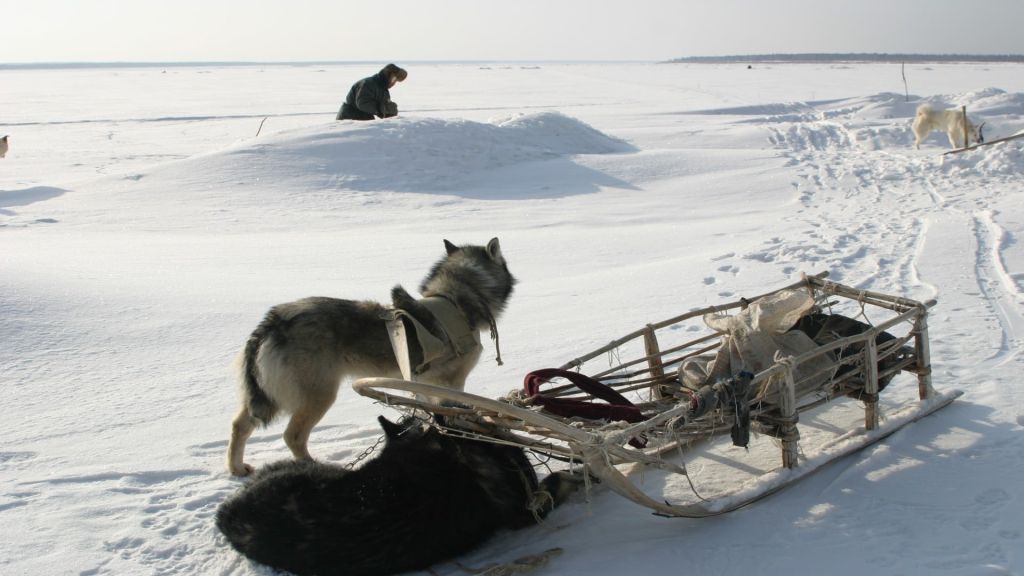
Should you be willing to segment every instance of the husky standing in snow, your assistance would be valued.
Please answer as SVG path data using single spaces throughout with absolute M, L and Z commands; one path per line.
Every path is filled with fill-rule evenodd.
M 412 418 L 396 424 L 379 417 L 387 441 L 378 456 L 354 471 L 335 465 L 304 460 L 279 462 L 260 469 L 249 483 L 219 507 L 215 523 L 234 548 L 255 561 L 300 575 L 380 576 L 422 569 L 472 550 L 500 530 L 520 528 L 535 524 L 580 485 L 575 476 L 554 472 L 540 483 L 522 448 L 469 439 L 443 433 Z
M 978 126 L 974 126 L 969 119 L 965 120 L 962 111 L 956 109 L 940 110 L 934 110 L 927 104 L 921 104 L 917 109 L 915 118 L 912 125 L 912 129 L 915 135 L 915 146 L 918 150 L 921 142 L 932 131 L 945 131 L 952 148 L 966 147 L 967 143 L 963 142 L 965 132 L 964 124 L 966 120 L 969 140 L 975 143 L 984 143 L 983 129 L 984 123 Z
M 248 339 L 240 361 L 241 407 L 233 422 L 227 457 L 228 470 L 235 475 L 248 475 L 253 469 L 243 461 L 245 442 L 258 425 L 267 425 L 280 410 L 292 414 L 283 438 L 296 459 L 311 460 L 307 445 L 310 433 L 335 400 L 341 381 L 346 378 L 401 376 L 385 321 L 398 315 L 405 326 L 418 334 L 416 338 L 409 338 L 410 360 L 419 381 L 462 391 L 468 375 L 482 353 L 479 332 L 489 328 L 496 339 L 496 319 L 503 310 L 516 282 L 503 257 L 497 237 L 484 246 L 456 246 L 445 240 L 446 255 L 435 264 L 419 288 L 424 298 L 415 301 L 400 285 L 392 290 L 393 309 L 374 302 L 315 297 L 274 306 Z

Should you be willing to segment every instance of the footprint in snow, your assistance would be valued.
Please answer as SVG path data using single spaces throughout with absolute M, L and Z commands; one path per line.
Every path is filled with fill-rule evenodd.
M 21 451 L 14 451 L 10 452 L 0 452 L 0 464 L 12 463 L 15 462 L 20 462 L 33 459 L 37 456 L 37 452 Z
M 1003 503 L 1011 499 L 1011 495 L 1001 488 L 994 488 L 982 492 L 974 498 L 976 502 L 983 505 L 994 505 Z

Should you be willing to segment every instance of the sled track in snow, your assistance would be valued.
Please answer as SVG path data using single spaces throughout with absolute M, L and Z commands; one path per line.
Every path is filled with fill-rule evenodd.
M 1021 294 L 1015 289 L 1015 285 L 1001 260 L 999 249 L 1006 234 L 1005 230 L 994 221 L 992 211 L 986 210 L 974 214 L 972 224 L 977 244 L 975 274 L 980 291 L 992 308 L 994 316 L 998 319 L 1002 330 L 1002 343 L 999 350 L 986 362 L 997 366 L 1013 361 L 1019 354 L 1024 342 L 1013 335 L 1024 333 L 1024 320 L 1020 308 Z
M 982 363 L 993 367 L 1015 360 L 1024 343 L 1012 335 L 1024 332 L 1024 297 L 1002 260 L 1000 251 L 1013 241 L 995 219 L 997 214 L 989 198 L 968 193 L 971 187 L 993 184 L 1011 186 L 1008 174 L 982 172 L 978 158 L 947 161 L 937 154 L 923 157 L 897 148 L 873 150 L 860 147 L 853 129 L 844 125 L 844 121 L 855 124 L 856 108 L 835 114 L 808 115 L 786 118 L 792 123 L 768 121 L 763 123 L 770 133 L 769 141 L 779 147 L 796 173 L 801 209 L 788 219 L 796 238 L 772 240 L 776 247 L 770 260 L 793 259 L 793 269 L 820 267 L 822 261 L 848 283 L 864 289 L 898 290 L 924 289 L 937 294 L 939 289 L 919 274 L 918 261 L 927 241 L 931 217 L 951 219 L 970 232 L 974 243 L 970 258 L 948 264 L 963 270 L 971 270 L 985 308 L 982 312 L 997 321 L 1003 337 L 998 351 Z M 850 230 L 851 214 L 858 214 L 856 229 Z

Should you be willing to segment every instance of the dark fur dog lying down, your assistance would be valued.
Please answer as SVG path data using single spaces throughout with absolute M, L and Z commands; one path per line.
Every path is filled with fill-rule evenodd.
M 445 435 L 412 419 L 395 424 L 380 416 L 387 440 L 379 455 L 355 471 L 314 461 L 283 461 L 262 468 L 248 484 L 218 508 L 216 523 L 234 548 L 255 561 L 299 574 L 362 576 L 391 574 L 422 569 L 472 550 L 501 529 L 520 528 L 534 524 L 567 496 L 579 483 L 560 473 L 548 475 L 541 484 L 522 449 Z

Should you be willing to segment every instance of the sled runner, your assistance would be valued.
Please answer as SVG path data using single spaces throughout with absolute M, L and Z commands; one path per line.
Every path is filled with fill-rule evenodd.
M 620 494 L 665 516 L 707 517 L 732 511 L 792 484 L 830 462 L 886 438 L 904 426 L 949 405 L 961 392 L 938 393 L 931 384 L 927 312 L 934 304 L 852 288 L 826 280 L 826 272 L 757 297 L 691 311 L 642 328 L 555 368 L 528 373 L 524 387 L 496 400 L 404 379 L 366 378 L 352 384 L 359 393 L 401 409 L 443 415 L 438 426 L 453 434 L 466 434 L 485 441 L 516 444 L 544 456 L 581 464 L 590 475 Z M 740 488 L 706 498 L 700 477 L 717 462 L 734 463 L 751 477 Z M 642 489 L 637 471 L 652 467 L 665 472 L 666 484 L 682 478 L 696 497 L 673 503 Z M 763 464 L 774 443 L 781 448 L 781 465 Z M 712 439 L 728 434 L 739 450 Z M 701 453 L 701 466 L 694 466 L 694 453 Z M 904 390 L 908 381 L 917 388 L 909 394 Z M 823 441 L 820 428 L 834 432 Z M 882 404 L 883 395 L 899 402 Z

